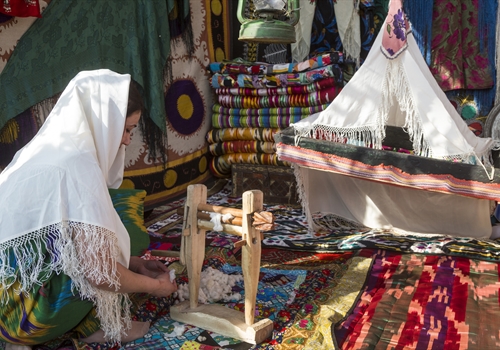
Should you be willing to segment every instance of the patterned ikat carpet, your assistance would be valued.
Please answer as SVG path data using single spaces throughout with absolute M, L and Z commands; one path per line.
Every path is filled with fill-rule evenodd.
M 270 318 L 274 324 L 273 336 L 261 344 L 253 345 L 172 320 L 169 315 L 169 308 L 176 298 L 149 298 L 145 295 L 136 295 L 133 313 L 135 320 L 152 320 L 152 327 L 145 337 L 122 346 L 86 345 L 67 338 L 37 348 L 46 350 L 61 349 L 242 349 L 484 349 L 492 349 L 500 346 L 500 301 L 499 245 L 493 241 L 482 241 L 444 236 L 403 236 L 392 233 L 368 230 L 336 218 L 316 217 L 330 225 L 330 229 L 312 233 L 307 232 L 307 224 L 300 208 L 277 205 L 264 208 L 276 215 L 276 230 L 265 233 L 255 319 Z M 177 259 L 150 255 L 153 250 L 179 250 L 182 218 L 176 211 L 184 205 L 183 199 L 155 209 L 146 220 L 151 240 L 150 250 L 143 257 L 150 259 L 160 259 L 176 270 L 178 284 L 187 283 L 187 275 Z M 207 232 L 204 268 L 210 266 L 226 273 L 240 273 L 241 251 L 233 246 L 238 237 L 216 232 Z M 231 182 L 209 189 L 208 203 L 236 207 L 241 206 L 241 198 L 231 198 Z M 240 302 L 225 303 L 228 308 L 244 311 L 244 305 Z M 237 284 L 233 291 L 243 293 L 243 284 Z

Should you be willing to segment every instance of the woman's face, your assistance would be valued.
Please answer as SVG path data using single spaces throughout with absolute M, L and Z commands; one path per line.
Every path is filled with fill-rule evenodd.
M 121 145 L 125 145 L 126 146 L 130 144 L 131 140 L 131 133 L 133 129 L 137 127 L 139 120 L 141 116 L 141 111 L 138 111 L 133 113 L 126 118 L 125 126 L 121 142 Z

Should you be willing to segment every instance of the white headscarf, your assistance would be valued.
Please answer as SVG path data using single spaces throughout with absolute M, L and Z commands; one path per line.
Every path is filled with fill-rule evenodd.
M 122 183 L 124 167 L 124 148 L 121 143 L 126 117 L 130 75 L 123 75 L 104 69 L 80 72 L 68 85 L 37 135 L 17 153 L 12 161 L 0 175 L 0 283 L 8 288 L 16 278 L 20 280 L 22 290 L 27 291 L 35 284 L 43 283 L 41 271 L 48 270 L 65 273 L 72 279 L 73 285 L 83 298 L 91 299 L 95 304 L 102 328 L 110 340 L 119 341 L 124 325 L 129 325 L 130 317 L 127 307 L 129 301 L 126 295 L 99 290 L 91 286 L 87 278 L 118 287 L 119 283 L 115 263 L 119 262 L 128 268 L 130 253 L 130 238 L 114 208 L 107 188 L 116 188 Z M 53 255 L 49 265 L 43 265 L 43 256 L 32 248 L 45 246 Z M 13 249 L 20 270 L 17 277 L 8 260 L 9 247 Z

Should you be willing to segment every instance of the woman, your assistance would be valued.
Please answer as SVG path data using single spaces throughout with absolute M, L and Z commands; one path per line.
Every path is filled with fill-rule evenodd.
M 131 323 L 128 293 L 139 292 L 165 298 L 177 290 L 176 284 L 170 280 L 169 271 L 163 264 L 130 256 L 130 238 L 113 205 L 107 189 L 119 187 L 123 178 L 125 146 L 130 143 L 130 133 L 137 125 L 142 112 L 142 101 L 128 74 L 122 75 L 106 70 L 80 72 L 68 85 L 37 135 L 19 152 L 0 175 L 0 324 L 0 339 L 11 344 L 34 345 L 54 339 L 71 330 L 76 332 L 85 342 L 128 341 L 144 336 L 150 326 L 146 323 Z

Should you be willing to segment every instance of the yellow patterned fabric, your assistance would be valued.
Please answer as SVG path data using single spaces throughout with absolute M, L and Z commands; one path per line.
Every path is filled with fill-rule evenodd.
M 142 190 L 128 189 L 109 189 L 109 191 L 113 205 L 126 229 L 130 237 L 131 251 L 131 256 L 140 256 L 149 247 L 149 236 L 146 228 L 144 224 L 144 199 L 146 196 L 146 191 Z
M 330 296 L 326 303 L 320 306 L 319 314 L 313 316 L 314 324 L 318 325 L 314 332 L 309 338 L 303 350 L 329 350 L 337 347 L 334 336 L 331 331 L 331 326 L 345 317 L 357 300 L 367 277 L 367 275 L 372 263 L 372 259 L 364 257 L 354 257 L 349 265 L 348 270 L 335 288 L 331 292 Z
M 20 281 L 15 282 L 7 291 L 0 287 L 0 294 L 6 292 L 6 303 L 0 307 L 0 340 L 14 344 L 33 345 L 42 343 L 58 337 L 70 331 L 74 332 L 76 337 L 86 337 L 97 331 L 101 327 L 96 315 L 93 303 L 87 300 L 82 300 L 77 292 L 73 293 L 71 279 L 63 273 L 52 272 L 46 281 L 41 285 L 32 288 L 29 293 L 19 293 Z M 50 256 L 44 248 L 45 256 Z M 46 258 L 45 263 L 51 260 Z

